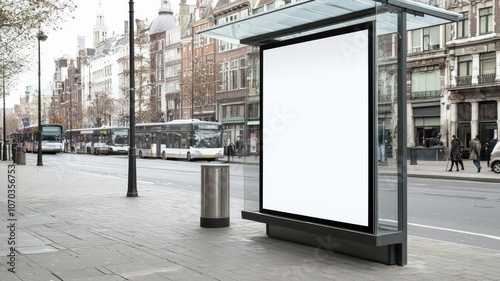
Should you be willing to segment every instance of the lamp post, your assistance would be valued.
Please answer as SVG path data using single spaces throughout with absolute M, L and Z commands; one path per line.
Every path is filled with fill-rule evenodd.
M 73 129 L 72 122 L 72 100 L 73 98 L 72 91 L 71 87 L 69 92 L 70 98 L 70 108 L 69 112 L 70 116 L 70 152 L 73 153 L 73 147 L 72 130 Z
M 40 48 L 40 41 L 45 41 L 48 37 L 42 32 L 44 31 L 39 31 L 37 35 L 38 43 L 38 147 L 37 166 L 43 166 L 42 159 L 42 133 L 41 112 L 41 69 Z
M 130 36 L 129 40 L 130 78 L 130 102 L 129 109 L 130 113 L 129 132 L 129 156 L 128 179 L 128 186 L 127 197 L 138 197 L 137 188 L 136 168 L 135 147 L 135 79 L 134 39 L 134 1 L 130 0 L 129 3 L 129 22 Z
M 6 103 L 5 98 L 6 100 L 5 87 L 5 58 L 3 58 L 2 63 L 2 73 L 3 71 L 2 77 L 3 97 L 3 146 L 2 159 L 3 161 L 7 161 L 7 153 L 6 138 L 7 140 L 6 133 Z

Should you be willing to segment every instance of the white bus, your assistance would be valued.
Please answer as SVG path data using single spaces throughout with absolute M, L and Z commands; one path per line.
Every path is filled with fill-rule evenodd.
M 112 154 L 128 154 L 129 146 L 129 127 L 113 126 L 108 127 L 88 128 L 66 130 L 65 135 L 67 145 L 65 150 L 69 151 L 70 139 L 72 139 L 75 146 L 75 152 L 80 153 L 85 153 L 97 155 L 103 154 L 107 155 Z
M 59 124 L 42 124 L 42 153 L 57 153 L 63 151 L 62 132 L 62 126 Z M 19 140 L 25 144 L 27 152 L 38 152 L 38 127 L 39 126 L 35 125 L 30 126 L 18 128 L 18 134 Z
M 164 123 L 144 123 L 136 124 L 135 138 L 136 142 L 137 154 L 141 158 L 184 159 L 189 161 L 197 159 L 203 159 L 211 161 L 224 157 L 223 151 L 222 128 L 222 123 L 214 122 L 201 121 L 197 119 L 190 119 L 188 120 L 176 120 Z

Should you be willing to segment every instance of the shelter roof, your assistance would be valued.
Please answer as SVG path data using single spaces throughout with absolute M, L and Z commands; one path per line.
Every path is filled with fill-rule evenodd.
M 262 13 L 225 24 L 202 30 L 199 34 L 230 42 L 252 45 L 260 45 L 276 41 L 284 40 L 339 28 L 345 26 L 377 20 L 377 35 L 393 33 L 397 30 L 398 22 L 398 11 L 402 10 L 407 13 L 407 29 L 411 30 L 458 21 L 460 14 L 410 0 L 304 0 Z

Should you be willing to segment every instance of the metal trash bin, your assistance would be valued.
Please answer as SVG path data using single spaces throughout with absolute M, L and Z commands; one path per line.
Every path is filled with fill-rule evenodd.
M 410 148 L 410 165 L 417 165 L 417 150 L 414 148 Z
M 16 151 L 16 159 L 15 163 L 22 165 L 25 165 L 26 163 L 26 147 L 22 146 L 17 146 Z
M 226 227 L 230 225 L 229 212 L 230 207 L 229 196 L 230 192 L 229 187 L 229 164 L 205 164 L 201 166 L 201 206 L 200 227 L 214 228 L 219 227 Z

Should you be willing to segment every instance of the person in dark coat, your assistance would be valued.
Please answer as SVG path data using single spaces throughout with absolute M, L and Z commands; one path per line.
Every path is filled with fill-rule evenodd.
M 451 163 L 452 161 L 451 167 L 448 171 L 452 172 L 451 171 L 453 170 L 453 166 L 456 165 L 456 171 L 459 171 L 459 163 L 462 162 L 462 170 L 464 169 L 463 166 L 463 162 L 461 161 L 460 152 L 460 142 L 458 138 L 454 135 L 452 137 L 450 153 L 450 157 Z
M 481 143 L 479 137 L 479 135 L 476 135 L 476 138 L 471 141 L 470 146 L 470 152 L 469 159 L 473 160 L 473 164 L 477 167 L 478 171 L 477 169 L 478 174 L 481 170 L 480 161 Z

